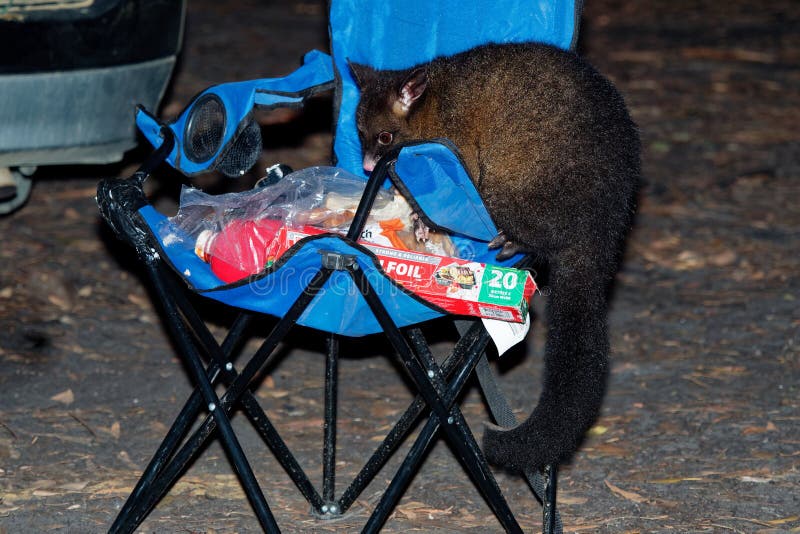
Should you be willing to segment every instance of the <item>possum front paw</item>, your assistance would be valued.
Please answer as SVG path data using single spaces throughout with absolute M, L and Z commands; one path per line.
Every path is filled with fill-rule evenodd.
M 523 248 L 509 240 L 502 229 L 488 244 L 488 249 L 492 250 L 498 248 L 502 249 L 496 254 L 496 260 L 502 261 L 512 257 L 518 253 L 523 252 Z
M 430 228 L 421 220 L 420 216 L 416 213 L 412 213 L 411 217 L 414 234 L 417 242 L 423 243 L 429 241 L 429 236 Z

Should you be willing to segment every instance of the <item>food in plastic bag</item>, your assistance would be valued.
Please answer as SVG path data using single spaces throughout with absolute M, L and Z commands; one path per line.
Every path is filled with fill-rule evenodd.
M 188 240 L 200 258 L 210 263 L 213 272 L 225 282 L 232 282 L 259 272 L 274 261 L 283 250 L 280 245 L 285 243 L 285 232 L 292 229 L 307 235 L 331 232 L 346 234 L 362 196 L 365 185 L 363 180 L 341 169 L 330 167 L 311 167 L 287 175 L 274 185 L 243 192 L 220 195 L 210 195 L 194 188 L 184 188 L 181 194 L 180 207 L 176 216 L 169 219 L 161 230 L 163 241 Z M 446 234 L 431 230 L 424 242 L 415 237 L 413 209 L 401 195 L 391 190 L 382 190 L 378 194 L 359 241 L 393 248 L 446 256 L 455 255 L 455 247 Z
M 364 181 L 337 168 L 316 167 L 286 175 L 276 184 L 240 193 L 213 196 L 187 187 L 182 192 L 180 209 L 176 216 L 166 221 L 160 229 L 162 239 L 168 247 L 179 242 L 209 264 L 212 271 L 222 282 L 231 283 L 261 272 L 299 241 L 307 237 L 332 232 L 346 234 L 363 193 Z M 528 311 L 528 302 L 536 287 L 533 277 L 526 271 L 493 266 L 455 257 L 455 248 L 447 234 L 430 230 L 427 241 L 420 243 L 415 234 L 414 213 L 407 201 L 393 190 L 382 190 L 378 195 L 359 241 L 373 254 L 386 275 L 400 285 L 426 301 L 450 313 L 476 316 L 485 319 L 525 323 Z

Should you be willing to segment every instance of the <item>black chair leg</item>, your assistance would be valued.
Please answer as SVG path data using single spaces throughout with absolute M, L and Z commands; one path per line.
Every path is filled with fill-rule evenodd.
M 543 528 L 544 534 L 557 534 L 556 510 L 557 482 L 557 466 L 549 465 L 545 467 L 544 474 L 546 479 L 545 490 L 545 496 L 543 504 Z
M 426 406 L 424 400 L 419 394 L 415 398 L 384 439 L 377 447 L 348 487 L 344 491 L 338 502 L 341 513 L 346 511 L 395 452 L 411 431 L 421 416 Z M 481 344 L 478 333 L 481 329 L 477 328 L 465 335 L 457 342 L 451 354 L 447 357 L 442 365 L 442 370 L 445 377 L 450 380 L 457 370 L 462 370 L 469 354 L 485 349 L 486 340 Z M 409 337 L 422 336 L 418 329 L 412 327 L 409 331 Z
M 239 400 L 247 417 L 276 458 L 314 510 L 320 512 L 324 506 L 323 499 L 314 487 L 306 474 L 261 407 L 251 391 L 245 390 Z M 232 347 L 227 348 L 224 342 L 221 348 L 200 317 L 191 305 L 173 277 L 166 277 L 172 282 L 173 294 L 181 312 L 202 347 L 207 351 L 213 362 L 220 366 L 225 384 L 230 387 L 239 375 L 227 355 L 232 352 Z M 265 346 L 272 350 L 273 339 L 278 339 L 272 333 L 265 342 Z M 267 349 L 261 348 L 260 354 L 264 354 Z M 237 323 L 233 324 L 232 331 L 237 327 Z M 280 326 L 275 327 L 280 330 Z
M 337 407 L 338 357 L 339 339 L 332 333 L 328 339 L 328 346 L 325 370 L 324 417 L 323 470 L 323 498 L 325 502 L 320 511 L 325 514 L 338 515 L 341 511 L 335 500 L 335 475 Z
M 560 516 L 556 508 L 556 482 L 557 466 L 548 466 L 546 474 L 535 470 L 526 470 L 522 474 L 536 498 L 540 501 L 543 507 L 543 533 L 548 534 L 561 534 L 563 530 Z M 480 358 L 476 367 L 476 376 L 491 414 L 497 424 L 504 427 L 513 427 L 517 425 L 517 421 L 512 409 L 502 392 L 488 363 L 485 352 Z M 456 320 L 455 325 L 462 337 L 475 326 L 476 320 Z M 549 484 L 550 474 L 552 472 L 552 485 Z
M 146 468 L 133 491 L 121 509 L 110 530 L 112 532 L 122 532 L 130 513 L 143 494 L 147 493 L 150 486 L 187 433 L 200 410 L 202 405 L 202 397 L 199 391 L 195 390 L 186 403 Z M 230 359 L 233 350 L 240 340 L 243 333 L 252 321 L 252 314 L 241 313 L 234 322 L 220 348 L 221 353 L 226 361 Z M 205 374 L 213 381 L 213 376 L 219 371 L 219 361 L 211 364 Z
M 472 477 L 473 481 L 482 493 L 498 519 L 507 532 L 522 533 L 521 529 L 502 494 L 483 454 L 457 406 L 446 406 L 443 398 L 444 390 L 441 370 L 434 364 L 428 369 L 419 356 L 409 346 L 407 342 L 386 311 L 375 291 L 362 271 L 354 269 L 349 272 L 390 342 L 398 354 L 400 361 L 405 367 L 420 393 L 434 412 L 430 417 L 436 417 L 441 424 L 449 443 Z M 477 363 L 478 353 L 473 360 Z
M 146 482 L 146 491 L 139 492 L 135 501 L 129 508 L 122 524 L 114 532 L 132 532 L 166 493 L 219 424 L 223 444 L 230 454 L 235 469 L 249 498 L 254 502 L 254 508 L 264 530 L 268 532 L 280 532 L 253 475 L 247 483 L 247 469 L 252 472 L 237 441 L 231 446 L 235 439 L 228 417 L 241 397 L 246 395 L 242 402 L 249 416 L 260 420 L 257 427 L 262 436 L 274 450 L 288 449 L 268 422 L 259 406 L 257 413 L 252 405 L 258 403 L 248 397 L 247 386 L 265 363 L 276 347 L 330 276 L 330 271 L 323 269 L 313 278 L 281 321 L 276 325 L 259 350 L 245 366 L 241 374 L 237 376 L 231 366 L 222 372 L 234 378 L 222 398 L 217 398 L 210 384 L 220 369 L 217 360 L 227 358 L 217 354 L 208 369 L 197 380 L 198 387 L 181 413 L 198 413 L 210 390 L 209 414 L 201 425 L 184 443 L 180 450 L 174 453 L 166 464 L 155 470 L 152 479 Z M 198 319 L 186 310 L 179 310 L 166 291 L 163 275 L 158 272 L 157 266 L 148 264 L 155 288 L 166 308 L 167 322 L 173 330 L 180 350 L 185 354 L 195 376 L 198 367 L 202 371 L 200 357 L 188 328 L 183 324 L 182 317 L 190 322 L 195 335 L 202 330 L 197 323 Z M 310 486 L 308 480 L 295 463 L 281 461 L 285 468 L 297 467 L 296 472 L 289 472 L 293 479 L 300 479 Z M 221 352 L 212 337 L 207 348 Z M 322 501 L 313 490 L 311 499 L 321 506 Z M 228 433 L 222 428 L 227 421 Z M 175 447 L 170 445 L 162 448 L 166 450 Z M 237 447 L 241 455 L 236 454 Z
M 135 524 L 131 524 L 131 516 L 140 505 L 141 499 L 147 495 L 153 483 L 161 473 L 166 463 L 185 436 L 195 419 L 202 405 L 202 398 L 199 391 L 195 391 L 186 403 L 140 478 L 132 492 L 124 504 L 109 530 L 109 533 L 121 533 L 133 531 L 139 523 L 134 519 Z
M 167 290 L 156 265 L 148 263 L 149 270 L 157 293 L 161 298 L 171 329 L 181 353 L 185 356 L 194 379 L 210 414 L 216 422 L 224 447 L 229 454 L 235 470 L 263 529 L 267 532 L 280 532 L 277 524 L 232 427 L 225 409 L 219 409 L 222 405 L 204 369 L 200 355 L 196 349 L 192 336 L 183 322 L 178 309 Z
M 395 508 L 416 471 L 425 453 L 428 449 L 440 427 L 439 420 L 433 413 L 428 419 L 397 472 L 372 513 L 362 532 L 366 534 L 371 534 L 379 531 L 394 508 Z M 471 373 L 469 366 L 462 364 L 457 375 L 452 382 L 445 397 L 445 403 L 449 407 L 459 395 Z

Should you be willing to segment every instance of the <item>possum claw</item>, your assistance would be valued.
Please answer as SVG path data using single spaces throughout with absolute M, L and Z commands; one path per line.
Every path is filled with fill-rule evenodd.
M 490 250 L 502 247 L 508 240 L 503 231 L 501 230 L 488 244 L 488 248 Z
M 501 261 L 508 259 L 521 252 L 523 252 L 523 248 L 516 244 L 508 240 L 503 246 L 501 250 L 496 254 L 496 260 Z
M 502 261 L 512 257 L 518 253 L 523 252 L 523 248 L 520 246 L 509 240 L 505 233 L 501 230 L 488 244 L 487 247 L 491 250 L 501 248 L 501 249 L 496 256 L 496 260 Z

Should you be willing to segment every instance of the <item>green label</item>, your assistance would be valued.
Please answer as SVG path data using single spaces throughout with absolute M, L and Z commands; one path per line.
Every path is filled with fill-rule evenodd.
M 490 266 L 486 266 L 481 283 L 481 287 L 479 296 L 479 300 L 486 303 L 509 305 L 518 305 L 523 299 L 526 272 L 515 269 Z

